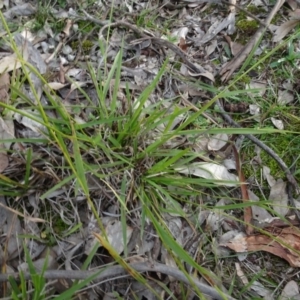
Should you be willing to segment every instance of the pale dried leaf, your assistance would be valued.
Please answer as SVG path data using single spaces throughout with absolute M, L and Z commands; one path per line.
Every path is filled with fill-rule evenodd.
M 240 232 L 237 230 L 229 230 L 229 231 L 225 233 L 219 238 L 218 243 L 216 243 L 216 250 L 215 248 L 216 254 L 220 257 L 228 257 L 230 254 L 230 248 L 229 250 L 226 246 L 226 244 L 239 234 L 244 235 L 245 235 L 244 233 Z
M 237 275 L 240 279 L 244 285 L 248 285 L 249 282 L 246 275 L 244 273 L 240 265 L 240 263 L 235 263 L 235 264 Z
M 282 40 L 299 22 L 299 20 L 288 20 L 277 28 L 273 37 L 273 42 L 278 42 Z
M 23 29 L 21 33 L 20 34 L 23 38 L 31 42 L 33 42 L 35 38 L 35 37 L 32 32 L 27 29 Z
M 208 42 L 214 38 L 217 34 L 230 25 L 234 23 L 235 19 L 235 17 L 234 13 L 230 13 L 227 18 L 223 19 L 223 21 L 218 21 L 214 22 L 208 30 L 204 37 L 202 38 L 201 43 L 202 44 L 204 44 Z
M 224 210 L 220 209 L 213 209 L 209 214 L 206 221 L 206 229 L 212 232 L 217 231 L 221 226 L 224 219 Z M 218 207 L 220 207 L 226 205 L 226 200 L 224 199 L 222 199 L 218 201 L 215 206 Z
M 299 287 L 297 283 L 295 281 L 291 280 L 285 286 L 283 290 L 279 299 L 280 300 L 286 300 L 290 299 L 299 294 Z
M 208 179 L 216 180 L 229 181 L 229 182 L 216 182 L 214 183 L 218 185 L 231 186 L 235 186 L 240 183 L 238 183 L 238 179 L 236 175 L 229 173 L 227 169 L 224 166 L 213 163 L 201 162 L 197 163 L 193 163 L 185 167 L 176 168 L 175 170 L 182 174 L 191 175 Z
M 241 44 L 236 42 L 232 42 L 231 40 L 230 44 L 231 52 L 233 56 L 236 56 L 241 50 L 244 46 Z
M 39 74 L 45 74 L 47 70 L 47 67 L 40 53 L 33 45 L 29 40 L 25 38 L 20 34 L 16 34 L 14 37 L 16 43 L 22 54 L 23 59 L 28 62 L 37 70 Z M 30 70 L 31 69 L 26 66 L 27 70 L 28 68 L 29 75 L 34 87 L 34 93 L 32 92 L 31 98 L 33 102 L 36 102 L 41 97 L 42 93 L 42 88 L 43 84 L 41 79 L 35 72 L 31 72 Z
M 181 41 L 180 40 L 180 38 L 184 38 L 182 39 L 186 40 L 186 37 L 188 33 L 189 29 L 188 27 L 181 27 L 181 28 L 174 30 L 171 35 L 172 37 L 176 37 L 177 38 L 177 42 Z
M 47 249 L 46 249 L 39 259 L 35 260 L 31 257 L 32 260 L 34 260 L 33 263 L 34 266 L 36 271 L 39 272 L 41 272 L 45 267 L 45 270 L 54 270 L 58 269 L 58 265 L 59 266 L 56 260 L 56 255 L 54 251 L 47 251 Z M 19 272 L 21 270 L 25 272 L 27 272 L 29 271 L 28 264 L 26 263 L 22 263 L 18 268 Z
M 106 233 L 108 240 L 110 244 L 118 253 L 119 254 L 124 251 L 124 247 L 127 245 L 124 245 L 122 224 L 120 221 L 116 220 L 111 220 L 107 225 L 105 229 L 106 229 Z M 129 242 L 133 229 L 127 225 L 126 229 L 127 243 Z
M 262 222 L 267 222 L 272 219 L 272 215 L 265 209 L 259 206 L 255 205 L 251 206 L 253 218 L 254 219 L 261 223 Z M 257 202 L 259 201 L 259 199 L 252 191 L 248 189 L 248 193 L 250 201 Z
M 12 143 L 13 142 L 9 142 L 3 140 L 6 140 L 11 139 L 11 140 L 15 138 L 14 130 L 14 124 L 13 120 L 8 119 L 4 119 L 0 117 L 0 141 L 3 141 L 3 143 L 1 145 L 3 145 L 5 149 L 9 149 Z
M 47 83 L 47 87 L 48 85 L 51 89 L 55 90 L 59 90 L 63 88 L 69 84 L 63 84 L 59 82 L 49 82 L 51 83 Z
M 1 74 L 5 72 L 9 72 L 13 70 L 19 69 L 21 66 L 21 64 L 17 58 L 18 57 L 14 54 L 8 56 L 6 56 L 0 60 L 0 74 Z
M 42 124 L 43 122 L 42 118 L 40 116 L 36 110 L 29 110 L 23 109 L 19 111 L 21 111 L 28 115 L 32 115 L 36 120 L 40 120 L 41 123 L 30 118 L 25 115 L 19 114 L 20 113 L 15 113 L 14 116 L 17 121 L 30 129 L 34 132 L 40 134 L 43 132 L 47 132 L 47 127 Z
M 239 232 L 233 237 L 233 238 L 226 243 L 220 243 L 220 246 L 223 246 L 228 247 L 236 252 L 248 252 L 247 236 L 246 238 L 243 233 Z
M 286 182 L 284 182 L 280 179 L 276 181 L 276 183 L 271 188 L 269 199 L 272 203 L 273 208 L 279 215 L 284 216 L 286 215 L 289 209 L 288 206 L 288 197 L 286 189 Z
M 11 211 L 7 209 L 3 209 L 3 207 L 7 207 L 6 201 L 5 201 L 4 197 L 0 197 L 0 203 L 2 207 L 0 208 L 1 216 L 1 221 L 0 234 L 3 238 L 0 245 L 5 245 L 5 248 L 7 260 L 11 260 L 18 256 L 22 250 L 22 246 L 23 244 L 21 240 L 19 240 L 19 235 L 23 234 L 23 232 L 20 221 L 16 214 Z
M 273 117 L 271 117 L 271 120 L 273 124 L 277 129 L 282 130 L 284 129 L 284 125 L 283 121 L 280 120 Z
M 169 229 L 172 235 L 181 246 L 182 244 L 181 238 L 182 226 L 182 222 L 180 218 L 178 217 L 168 220 L 167 223 L 168 229 Z
M 231 35 L 235 33 L 236 29 L 235 24 L 236 17 L 235 16 L 236 12 L 235 14 L 235 8 L 234 6 L 230 6 L 231 13 L 228 15 L 227 19 L 228 25 L 227 34 Z
M 199 76 L 204 77 L 212 81 L 213 82 L 215 82 L 215 78 L 213 74 L 211 72 L 207 71 L 197 74 L 193 74 L 189 72 L 190 75 L 193 76 Z
M 206 220 L 210 212 L 208 211 L 210 210 L 201 210 L 198 215 L 198 219 L 199 225 L 202 225 Z
M 268 295 L 271 295 L 271 291 L 263 286 L 260 282 L 256 281 L 254 281 L 251 286 L 251 290 L 255 291 L 259 296 L 264 297 Z
M 29 3 L 23 3 L 25 4 L 20 4 L 9 9 L 4 13 L 2 14 L 4 15 L 6 19 L 13 19 L 14 17 L 21 16 L 29 16 L 35 13 L 36 12 L 36 8 L 34 7 Z
M 260 108 L 259 106 L 255 104 L 251 104 L 250 106 L 249 104 L 249 111 L 251 115 L 258 116 L 260 115 Z
M 255 93 L 250 91 L 246 93 L 251 94 L 254 96 L 263 96 L 265 94 L 267 86 L 267 83 L 264 81 L 257 81 L 251 80 L 251 81 L 246 87 L 248 88 L 246 89 L 259 90 L 258 92 L 256 91 L 255 92 Z
M 270 173 L 271 171 L 269 167 L 265 166 L 263 166 L 263 173 L 264 179 L 266 179 L 270 187 L 274 186 L 276 184 L 276 180 L 275 179 Z
M 224 159 L 223 161 L 223 165 L 225 166 L 227 170 L 236 170 L 236 161 L 232 159 L 228 158 L 229 159 Z
M 213 40 L 206 48 L 205 51 L 206 49 L 206 55 L 207 57 L 211 55 L 215 50 L 218 44 L 217 45 L 217 40 Z
M 291 18 L 296 20 L 300 20 L 300 9 L 296 9 L 296 10 L 290 12 L 289 14 Z
M 278 90 L 278 97 L 277 102 L 279 105 L 283 105 L 291 103 L 293 100 L 294 102 L 294 97 L 293 93 L 289 92 L 291 91 L 283 90 Z
M 213 151 L 218 151 L 226 145 L 229 139 L 228 135 L 224 133 L 220 133 L 211 137 L 209 141 L 207 146 L 208 150 Z
M 297 0 L 286 0 L 286 4 L 287 3 L 293 11 L 294 10 L 297 8 L 298 4 L 297 5 Z

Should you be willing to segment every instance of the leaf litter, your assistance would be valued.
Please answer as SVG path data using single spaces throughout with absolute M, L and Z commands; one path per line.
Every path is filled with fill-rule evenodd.
M 182 270 L 174 251 L 166 244 L 155 220 L 146 216 L 143 206 L 148 205 L 141 200 L 140 180 L 148 184 L 148 194 L 155 194 L 159 211 L 158 219 L 172 238 L 207 274 L 196 274 L 196 284 L 210 296 L 218 280 L 225 294 L 229 293 L 230 282 L 223 266 L 229 248 L 238 253 L 229 264 L 242 280 L 236 285 L 251 287 L 248 295 L 265 297 L 273 292 L 259 279 L 249 282 L 253 274 L 245 274 L 247 258 L 255 266 L 254 251 L 266 251 L 284 259 L 293 267 L 299 267 L 298 243 L 299 236 L 293 212 L 289 207 L 285 178 L 274 178 L 264 166 L 270 194 L 264 205 L 249 205 L 250 200 L 257 204 L 261 201 L 247 186 L 251 184 L 240 169 L 244 158 L 235 149 L 234 136 L 221 132 L 227 125 L 213 108 L 208 110 L 183 131 L 185 122 L 212 98 L 210 92 L 199 84 L 199 79 L 211 86 L 219 75 L 226 82 L 252 49 L 235 40 L 234 34 L 240 34 L 236 20 L 244 11 L 234 2 L 185 1 L 165 3 L 161 6 L 148 2 L 114 2 L 104 6 L 100 1 L 91 9 L 85 4 L 77 10 L 50 4 L 48 15 L 64 25 L 60 31 L 45 21 L 38 33 L 28 29 L 21 34 L 13 33 L 13 41 L 6 37 L 0 62 L 1 84 L 1 136 L 0 171 L 3 194 L 1 201 L 2 242 L 0 263 L 7 271 L 28 270 L 22 246 L 27 247 L 38 271 L 47 262 L 47 271 L 62 269 L 73 272 L 81 268 L 87 256 L 94 254 L 89 265 L 89 270 L 129 258 L 134 263 L 152 258 L 168 267 L 167 273 L 153 272 L 155 278 L 161 280 L 176 297 L 180 295 L 178 271 Z M 77 294 L 92 299 L 100 296 L 105 299 L 113 292 L 130 299 L 135 294 L 140 299 L 157 299 L 152 289 L 164 295 L 166 290 L 150 279 L 147 289 L 140 282 L 127 278 L 116 281 L 96 281 L 94 287 Z M 5 5 L 4 17 L 7 22 L 24 22 L 40 13 L 37 3 L 13 2 Z M 261 90 L 251 96 L 250 112 L 258 123 L 263 120 L 257 98 L 266 96 L 268 76 L 264 74 L 263 78 L 253 79 L 247 88 Z M 74 133 L 76 129 L 81 130 L 80 153 L 85 170 L 86 186 L 90 193 L 88 197 L 69 164 L 76 159 Z M 131 126 L 139 126 L 134 143 L 120 144 L 117 119 L 126 117 L 129 112 L 133 117 Z M 289 106 L 296 100 L 292 89 L 282 86 L 276 93 L 278 105 Z M 297 23 L 287 23 L 277 26 L 272 42 L 279 42 Z M 142 24 L 136 28 L 134 21 L 142 22 L 137 16 L 150 7 L 149 18 L 157 13 L 155 26 Z M 167 68 L 145 100 L 142 93 L 156 80 L 164 59 L 168 58 Z M 54 293 L 60 293 L 70 287 L 72 282 L 70 278 L 54 284 Z M 224 108 L 231 113 L 241 113 L 241 108 L 235 109 L 235 96 L 229 102 L 225 99 Z M 95 8 L 107 16 L 113 6 L 112 15 L 115 23 L 95 15 Z M 276 116 L 269 119 L 276 128 L 283 130 L 283 119 Z M 66 132 L 63 152 L 60 140 L 55 138 L 58 128 Z M 157 159 L 170 151 L 179 158 L 170 161 Z M 167 31 L 161 29 L 171 14 L 175 21 Z M 79 28 L 83 21 L 94 25 L 89 33 Z M 117 114 L 108 123 L 102 122 L 113 108 Z M 213 265 L 207 257 L 216 254 L 220 266 Z M 216 129 L 221 128 L 218 133 L 200 133 L 209 127 Z M 266 264 L 259 262 L 260 271 L 269 269 Z M 122 264 L 136 279 L 132 267 Z M 186 269 L 195 272 L 195 267 L 186 262 Z M 151 147 L 158 151 L 155 158 L 150 155 Z M 272 41 L 264 40 L 261 44 L 270 47 Z M 67 119 L 75 124 L 70 132 Z M 143 158 L 132 165 L 134 156 Z M 278 2 L 272 13 L 279 9 L 282 3 Z M 189 157 L 179 153 L 190 150 Z M 232 294 L 239 299 L 239 289 Z M 119 56 L 121 63 L 120 70 L 116 62 Z M 96 207 L 90 207 L 89 196 Z M 191 292 L 190 299 L 197 294 L 196 290 Z M 258 189 L 266 189 L 261 181 Z M 50 124 L 54 119 L 59 128 Z M 200 132 L 196 135 L 190 134 L 193 130 Z M 265 4 L 252 2 L 257 7 Z M 139 156 L 145 150 L 148 156 Z M 101 138 L 105 146 L 99 147 Z M 200 285 L 200 280 L 205 280 L 205 285 Z M 14 113 L 8 113 L 8 105 Z M 297 18 L 297 9 L 292 16 Z M 128 284 L 133 288 L 129 293 Z

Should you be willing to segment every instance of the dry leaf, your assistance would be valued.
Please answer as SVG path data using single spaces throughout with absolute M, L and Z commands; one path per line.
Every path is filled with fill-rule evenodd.
M 236 271 L 237 271 L 237 275 L 240 279 L 244 285 L 248 285 L 249 282 L 246 276 L 241 268 L 240 263 L 235 263 Z
M 186 45 L 186 41 L 185 39 L 181 37 L 179 43 L 179 45 L 178 45 L 180 49 L 184 52 L 186 52 L 188 47 L 187 43 Z
M 296 20 L 300 20 L 300 9 L 296 9 L 296 10 L 290 12 L 289 14 L 291 18 L 292 19 Z
M 235 56 L 240 52 L 243 47 L 243 45 L 239 43 L 235 42 L 231 42 L 230 45 L 232 55 Z
M 175 170 L 182 174 L 191 175 L 208 179 L 226 181 L 231 181 L 229 182 L 215 182 L 215 184 L 219 185 L 230 186 L 234 186 L 238 185 L 237 176 L 233 174 L 228 172 L 228 171 L 224 166 L 213 163 L 200 162 L 198 163 L 193 163 L 187 166 L 178 168 L 175 168 Z
M 124 246 L 122 223 L 120 221 L 112 219 L 113 220 L 110 220 L 105 228 L 108 241 L 110 244 L 115 250 L 117 252 L 120 254 L 124 249 L 125 244 Z M 131 227 L 127 226 L 126 231 L 127 239 L 127 243 L 129 242 L 133 230 Z
M 276 180 L 274 178 L 270 173 L 271 171 L 269 167 L 265 166 L 263 166 L 263 175 L 264 179 L 266 179 L 270 187 L 271 187 L 276 184 Z
M 259 90 L 254 92 L 250 91 L 246 93 L 253 95 L 254 96 L 258 96 L 262 97 L 265 93 L 266 92 L 267 84 L 265 81 L 256 81 L 252 80 L 246 87 L 247 89 L 254 90 Z
M 9 9 L 4 13 L 3 14 L 7 20 L 13 19 L 14 17 L 21 16 L 29 16 L 35 13 L 36 12 L 36 8 L 29 3 L 25 3 L 23 4 L 19 4 Z
M 0 74 L 1 74 L 5 72 L 9 72 L 13 70 L 19 69 L 21 66 L 21 64 L 17 58 L 18 57 L 14 54 L 8 56 L 6 56 L 0 60 Z
M 295 281 L 291 280 L 285 286 L 283 290 L 279 299 L 279 300 L 283 300 L 294 299 L 296 299 L 292 297 L 299 295 L 299 289 L 298 285 Z
M 225 216 L 224 215 L 224 210 L 220 209 L 213 209 L 209 214 L 206 221 L 206 229 L 211 230 L 209 231 L 213 232 L 219 229 L 221 226 Z M 226 204 L 226 200 L 225 199 L 221 199 L 221 200 L 217 202 L 215 206 L 218 207 L 224 206 Z
M 278 42 L 282 40 L 299 22 L 299 20 L 288 20 L 288 21 L 279 26 L 275 32 L 273 38 L 272 42 Z
M 232 240 L 226 244 L 222 244 L 222 246 L 225 246 L 237 252 L 265 251 L 271 253 L 284 259 L 293 267 L 300 267 L 300 259 L 299 255 L 300 245 L 300 231 L 295 227 L 289 227 L 281 229 L 277 229 L 273 227 L 269 229 L 274 238 L 263 235 L 258 235 L 243 237 L 237 237 Z
M 278 93 L 278 97 L 277 102 L 279 105 L 283 105 L 288 104 L 293 101 L 294 101 L 294 97 L 293 93 L 289 92 L 291 91 L 283 90 L 279 90 Z
M 288 203 L 288 197 L 286 189 L 286 182 L 284 182 L 280 179 L 276 181 L 276 182 L 271 188 L 269 199 L 272 203 L 273 208 L 279 215 L 284 216 L 286 215 L 289 210 Z
M 286 2 L 290 7 L 293 11 L 294 10 L 296 9 L 298 5 L 296 0 L 286 0 Z
M 0 117 L 0 139 L 2 142 L 0 145 L 2 144 L 3 145 L 5 149 L 9 149 L 12 143 L 13 142 L 9 142 L 3 141 L 10 139 L 10 140 L 15 138 L 14 130 L 14 124 L 13 120 L 5 119 L 4 119 Z
M 277 129 L 282 130 L 284 129 L 284 125 L 282 121 L 278 119 L 276 119 L 273 117 L 271 117 L 271 120 L 273 124 Z
M 259 223 L 266 222 L 267 222 L 272 219 L 272 215 L 265 209 L 259 206 L 255 205 L 254 205 L 252 206 L 251 207 L 252 211 L 253 219 L 258 221 Z M 248 190 L 249 197 L 250 201 L 258 202 L 259 200 L 259 198 L 250 190 Z
M 211 45 L 207 46 L 205 50 L 206 50 L 206 56 L 208 57 L 213 53 L 214 53 L 215 50 L 217 46 L 218 45 L 217 40 L 213 40 L 210 44 Z
M 218 151 L 226 145 L 229 139 L 228 135 L 224 133 L 219 133 L 221 134 L 217 134 L 211 137 L 209 141 L 207 146 L 208 150 L 213 151 Z

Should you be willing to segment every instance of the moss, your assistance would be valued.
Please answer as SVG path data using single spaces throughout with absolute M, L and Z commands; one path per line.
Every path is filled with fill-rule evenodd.
M 241 77 L 239 82 L 243 83 L 248 84 L 251 82 L 251 77 L 247 75 L 245 75 Z
M 247 11 L 248 11 L 254 15 L 256 15 L 262 13 L 262 14 L 266 14 L 266 9 L 265 11 L 264 7 L 259 7 L 254 5 L 250 5 L 247 7 Z
M 290 134 L 278 134 L 278 136 L 271 140 L 269 135 L 265 136 L 261 136 L 260 139 L 274 150 L 277 155 L 282 158 L 289 168 L 294 162 L 294 156 L 296 157 L 298 154 L 297 149 L 299 149 L 300 139 L 294 135 Z M 285 174 L 279 166 L 277 162 L 267 153 L 265 151 L 261 151 L 260 156 L 262 162 L 261 166 L 267 166 L 270 170 L 270 174 L 276 179 L 285 177 Z M 253 177 L 260 178 L 261 174 L 261 168 L 257 168 L 255 172 L 253 166 L 246 161 L 243 165 L 243 171 L 246 179 Z M 249 147 L 244 148 L 242 156 L 247 157 L 251 159 L 257 155 L 254 150 L 254 146 Z M 298 181 L 300 178 L 300 174 L 295 177 Z M 295 169 L 298 169 L 297 165 Z
M 56 219 L 53 223 L 55 224 L 53 228 L 54 232 L 59 235 L 61 235 L 64 231 L 68 229 L 68 225 L 66 224 L 65 223 L 62 219 L 58 218 L 56 218 Z
M 214 65 L 219 66 L 221 63 L 222 62 L 218 59 L 213 60 L 212 62 Z
M 78 28 L 80 31 L 85 33 L 89 33 L 94 29 L 95 25 L 92 23 L 88 23 L 85 21 L 78 21 Z
M 259 27 L 259 23 L 255 20 L 239 20 L 236 25 L 237 29 L 238 29 L 249 35 L 250 35 L 256 32 L 257 28 Z
M 275 15 L 272 20 L 271 23 L 272 24 L 277 24 L 281 19 L 282 21 L 282 14 L 275 14 Z
M 82 50 L 84 54 L 88 54 L 93 46 L 94 46 L 94 43 L 93 42 L 89 40 L 86 40 L 81 43 L 80 41 L 73 41 L 71 44 L 72 49 L 78 49 L 80 47 Z

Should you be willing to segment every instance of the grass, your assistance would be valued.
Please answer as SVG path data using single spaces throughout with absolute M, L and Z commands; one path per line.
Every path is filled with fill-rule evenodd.
M 177 74 L 172 68 L 172 64 L 167 58 L 161 65 L 150 84 L 139 92 L 130 89 L 128 84 L 121 90 L 123 55 L 123 49 L 118 52 L 109 68 L 97 68 L 90 62 L 87 68 L 96 97 L 96 102 L 84 87 L 78 87 L 87 106 L 76 103 L 67 105 L 49 86 L 43 75 L 39 73 L 35 66 L 29 64 L 13 41 L 12 35 L 6 26 L 7 34 L 6 38 L 21 63 L 21 69 L 12 71 L 11 86 L 11 103 L 1 103 L 3 119 L 13 119 L 16 113 L 32 122 L 31 126 L 40 135 L 36 137 L 7 139 L 1 142 L 21 143 L 24 149 L 10 150 L 10 157 L 17 156 L 21 162 L 13 164 L 0 175 L 1 194 L 8 197 L 8 202 L 16 209 L 28 214 L 32 212 L 32 207 L 28 211 L 20 204 L 28 201 L 33 190 L 38 196 L 38 215 L 47 222 L 38 226 L 50 248 L 76 233 L 80 234 L 86 225 L 82 223 L 80 212 L 82 207 L 88 211 L 88 222 L 96 221 L 94 240 L 98 242 L 89 253 L 81 256 L 82 269 L 86 269 L 104 257 L 108 257 L 125 268 L 135 280 L 160 297 L 147 279 L 132 268 L 128 261 L 139 249 L 127 249 L 130 238 L 129 229 L 138 228 L 139 239 L 143 241 L 151 231 L 157 238 L 165 254 L 159 253 L 160 260 L 170 261 L 192 281 L 194 275 L 213 281 L 224 280 L 227 290 L 237 298 L 255 299 L 255 294 L 250 288 L 255 280 L 266 284 L 275 289 L 276 283 L 266 276 L 267 270 L 261 270 L 255 277 L 250 269 L 247 275 L 251 278 L 247 286 L 240 283 L 233 265 L 236 255 L 220 256 L 212 246 L 223 233 L 221 225 L 217 232 L 211 232 L 200 223 L 199 216 L 201 212 L 217 210 L 222 216 L 242 227 L 241 217 L 246 204 L 240 202 L 238 186 L 226 187 L 226 181 L 206 179 L 192 175 L 188 176 L 177 171 L 199 161 L 216 163 L 218 153 L 208 153 L 198 145 L 201 140 L 219 133 L 236 134 L 257 134 L 291 165 L 298 148 L 298 126 L 288 127 L 288 131 L 274 130 L 269 120 L 273 116 L 288 120 L 292 114 L 296 125 L 298 121 L 294 108 L 276 106 L 276 100 L 271 92 L 260 103 L 264 117 L 259 125 L 252 120 L 245 129 L 225 128 L 221 124 L 213 125 L 202 113 L 207 113 L 219 121 L 217 112 L 214 108 L 215 101 L 221 97 L 234 102 L 242 97 L 246 102 L 253 103 L 258 99 L 249 96 L 243 89 L 245 75 L 269 61 L 276 61 L 276 65 L 272 65 L 275 80 L 280 74 L 290 75 L 284 67 L 296 66 L 298 58 L 292 45 L 297 36 L 297 32 L 283 43 L 288 47 L 287 56 L 279 62 L 276 56 L 283 46 L 278 46 L 258 59 L 251 55 L 234 79 L 222 89 L 201 85 L 203 91 L 212 90 L 215 95 L 195 111 L 190 106 L 182 105 L 180 97 L 165 99 L 158 92 L 171 72 L 175 79 Z M 29 266 L 32 286 L 31 295 L 27 296 L 30 285 L 21 274 L 19 283 L 12 279 L 5 295 L 17 299 L 45 299 L 51 297 L 43 273 L 47 270 L 48 258 L 39 273 L 24 245 L 25 259 Z M 112 246 L 104 213 L 108 212 L 114 208 L 121 226 L 120 239 L 123 249 L 119 254 Z M 92 277 L 76 282 L 55 298 L 70 299 L 92 281 Z M 201 242 L 195 249 L 186 246 L 182 232 L 189 230 L 201 233 Z M 168 284 L 161 280 L 160 287 L 169 297 L 186 299 L 190 292 L 184 285 L 180 286 L 178 294 L 174 296 Z M 135 22 L 141 27 L 155 28 L 152 13 L 149 17 L 146 10 Z M 47 98 L 47 105 L 43 103 L 32 79 L 32 73 L 37 77 Z M 262 163 L 272 167 L 272 175 L 283 177 L 272 160 L 264 153 Z M 241 151 L 241 157 L 253 157 L 253 150 L 246 141 Z M 267 200 L 254 203 L 268 209 L 271 213 L 276 214 Z M 201 300 L 206 298 L 192 283 L 193 291 Z M 229 202 L 225 205 L 215 207 L 217 201 L 225 197 Z M 47 11 L 38 11 L 42 20 L 49 16 Z M 22 90 L 23 85 L 30 87 L 31 97 Z M 245 174 L 250 177 L 252 169 L 244 165 Z M 107 50 L 103 44 L 99 44 L 103 57 Z M 191 80 L 192 85 L 199 87 L 200 83 Z M 24 241 L 31 240 L 31 236 L 26 234 Z M 192 273 L 187 272 L 186 266 L 190 266 Z M 266 253 L 262 260 L 270 258 Z M 18 198 L 18 203 L 13 202 L 14 197 Z M 36 18 L 39 26 L 44 25 Z M 223 261 L 230 261 L 229 267 Z M 17 167 L 23 171 L 16 172 Z M 84 116 L 88 108 L 89 114 Z

